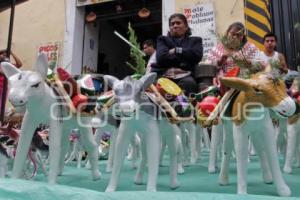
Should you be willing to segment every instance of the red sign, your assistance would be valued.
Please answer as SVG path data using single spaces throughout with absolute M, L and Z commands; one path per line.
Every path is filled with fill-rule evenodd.
M 49 43 L 42 45 L 41 44 L 38 48 L 38 53 L 44 53 L 48 56 L 48 60 L 49 68 L 53 70 L 53 69 L 57 67 L 59 58 L 60 43 L 56 42 L 58 43 Z

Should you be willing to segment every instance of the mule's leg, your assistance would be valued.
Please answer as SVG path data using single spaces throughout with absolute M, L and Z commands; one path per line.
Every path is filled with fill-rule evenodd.
M 196 132 L 195 124 L 191 122 L 185 122 L 185 124 L 189 134 L 190 147 L 191 155 L 190 162 L 191 164 L 195 164 L 197 161 L 198 155 L 197 148 L 197 144 L 196 139 L 197 141 Z
M 270 120 L 269 125 L 265 123 L 266 129 L 266 131 L 262 135 L 262 139 L 265 143 L 265 147 L 267 156 L 272 173 L 274 182 L 277 189 L 278 194 L 281 196 L 289 196 L 291 195 L 291 191 L 287 184 L 285 182 L 282 175 L 279 164 L 278 155 L 276 149 L 276 143 L 273 132 L 274 130 L 271 125 L 271 121 Z
M 211 142 L 209 136 L 209 134 L 207 128 L 202 128 L 203 132 L 203 136 L 204 146 L 205 148 L 210 149 Z
M 211 137 L 210 152 L 209 157 L 208 172 L 211 173 L 216 173 L 217 159 L 217 153 L 218 147 L 220 143 L 221 137 L 223 136 L 222 132 L 223 125 L 221 124 L 217 124 L 219 125 L 213 125 L 212 128 Z
M 292 165 L 295 157 L 294 156 L 296 151 L 297 139 L 298 131 L 297 128 L 299 127 L 293 124 L 288 126 L 288 131 L 286 155 L 285 162 L 283 170 L 286 173 L 291 173 L 292 171 Z
M 177 179 L 177 150 L 176 139 L 176 135 L 178 135 L 180 131 L 178 127 L 176 125 L 170 124 L 170 128 L 168 132 L 167 130 L 166 137 L 166 141 L 169 149 L 170 159 L 170 164 L 169 168 L 170 176 L 170 188 L 172 189 L 176 189 L 179 185 Z
M 264 150 L 264 144 L 261 139 L 261 134 L 264 134 L 260 132 L 255 132 L 257 133 L 253 133 L 251 137 L 252 143 L 255 149 L 256 150 L 259 157 L 262 171 L 263 179 L 264 182 L 268 184 L 273 182 L 272 174 L 270 168 L 268 161 L 268 159 L 265 151 Z
M 196 139 L 195 137 L 196 141 L 195 141 L 197 156 L 197 160 L 200 159 L 201 159 L 202 143 L 203 134 L 203 130 L 200 126 L 199 124 L 195 124 L 195 133 Z
M 159 166 L 162 166 L 160 167 L 164 166 L 163 162 L 165 150 L 166 148 L 166 133 L 161 133 L 161 144 L 160 157 Z
M 137 168 L 137 164 L 136 163 L 138 158 L 139 152 L 140 151 L 139 148 L 140 144 L 137 143 L 140 143 L 140 139 L 138 135 L 138 133 L 136 133 L 131 137 L 131 141 L 130 141 L 132 149 L 131 165 L 133 169 Z
M 67 153 L 69 146 L 70 142 L 69 141 L 69 135 L 70 129 L 64 127 L 62 131 L 61 141 L 62 147 L 61 145 L 60 160 L 60 164 L 59 162 L 60 167 L 58 173 L 58 175 L 62 175 L 65 162 L 65 157 Z M 77 146 L 78 148 L 78 144 L 74 144 Z M 78 140 L 77 143 L 79 142 Z M 77 161 L 78 163 L 78 158 Z M 78 165 L 77 166 L 78 168 Z
M 0 178 L 4 178 L 6 176 L 6 172 L 7 168 L 8 158 L 4 155 L 1 153 L 0 154 Z
M 298 148 L 296 150 L 296 167 L 300 167 L 300 136 L 298 132 L 298 139 L 297 144 Z
M 183 164 L 184 166 L 188 166 L 189 164 L 189 144 L 190 146 L 189 141 L 189 134 L 184 124 L 180 124 L 180 128 L 182 144 L 183 148 L 183 159 L 184 157 Z
M 143 179 L 143 175 L 146 167 L 147 161 L 147 155 L 146 142 L 146 138 L 145 134 L 142 134 L 141 137 L 141 150 L 142 154 L 140 163 L 137 170 L 134 181 L 136 185 L 137 184 L 142 184 Z
M 249 137 L 249 146 L 248 150 L 249 152 L 249 156 L 252 156 L 256 155 L 256 152 L 253 144 L 252 137 Z
M 241 127 L 236 127 L 238 126 L 234 125 L 233 130 L 234 147 L 235 147 L 237 166 L 237 193 L 240 194 L 247 194 L 247 174 L 248 156 L 248 134 L 247 134 L 243 131 Z
M 279 119 L 279 131 L 277 137 L 277 144 L 280 155 L 281 154 L 285 156 L 286 154 L 286 149 L 287 137 L 286 139 L 287 133 L 287 119 Z
M 183 174 L 185 172 L 183 166 L 183 150 L 182 143 L 180 135 L 180 129 L 178 135 L 176 135 L 176 143 L 177 147 L 176 145 L 177 153 L 177 173 L 179 174 Z
M 88 154 L 88 158 L 90 162 L 93 180 L 97 180 L 100 179 L 101 175 L 101 174 L 98 167 L 98 148 L 97 144 L 93 135 L 92 129 L 82 126 L 79 128 L 80 132 L 80 140 L 85 148 Z
M 110 146 L 108 157 L 106 168 L 106 172 L 111 172 L 112 170 L 114 157 L 115 147 L 116 140 L 118 132 L 118 129 L 116 127 L 112 127 L 111 130 L 112 135 L 110 141 L 111 139 Z
M 78 154 L 77 159 L 77 168 L 81 168 L 81 164 L 83 155 L 83 151 L 82 150 L 79 146 L 81 145 L 79 144 L 77 144 L 78 151 L 77 152 L 77 156 Z
M 50 119 L 50 124 L 49 143 L 49 168 L 48 183 L 51 184 L 55 184 L 57 179 L 57 175 L 59 174 L 60 164 L 60 159 L 62 146 L 61 142 L 63 125 L 59 120 L 52 119 L 51 121 Z
M 219 184 L 222 185 L 228 185 L 229 183 L 229 169 L 231 153 L 233 150 L 233 133 L 232 122 L 228 120 L 224 120 L 222 124 L 223 124 L 223 143 L 222 156 L 222 160 L 220 169 L 219 180 Z
M 158 173 L 159 165 L 160 142 L 160 133 L 158 127 L 157 121 L 155 120 L 148 120 L 147 126 L 145 127 L 146 129 L 147 145 L 148 165 L 148 176 L 147 187 L 147 191 L 156 191 L 156 186 Z
M 20 137 L 18 143 L 16 154 L 14 161 L 12 173 L 12 177 L 15 178 L 21 178 L 23 175 L 23 171 L 27 157 L 27 156 L 32 139 L 35 130 L 38 125 L 38 124 L 28 117 L 28 113 L 26 113 L 23 119 L 20 133 Z
M 115 149 L 113 159 L 113 164 L 112 171 L 109 183 L 105 191 L 107 192 L 111 192 L 116 190 L 122 165 L 126 155 L 126 151 L 128 147 L 130 140 L 130 136 L 132 135 L 132 131 L 133 131 L 129 125 L 129 124 L 126 123 L 129 121 L 121 121 L 120 128 L 119 126 L 118 131 L 115 143 Z

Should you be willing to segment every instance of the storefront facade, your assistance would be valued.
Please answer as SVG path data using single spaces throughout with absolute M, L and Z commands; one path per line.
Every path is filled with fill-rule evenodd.
M 145 1 L 129 0 L 125 1 L 99 0 L 31 0 L 17 6 L 14 26 L 12 50 L 17 53 L 24 63 L 24 68 L 31 68 L 34 64 L 36 56 L 39 51 L 46 51 L 53 60 L 53 65 L 66 67 L 73 74 L 80 74 L 87 68 L 92 71 L 100 73 L 107 73 L 116 75 L 121 78 L 131 73 L 129 67 L 124 64 L 129 59 L 129 46 L 112 32 L 116 31 L 128 38 L 127 31 L 128 21 L 131 21 L 140 42 L 146 39 L 155 39 L 158 35 L 167 33 L 168 27 L 168 17 L 175 12 L 181 12 L 187 14 L 190 12 L 192 19 L 202 20 L 200 16 L 204 15 L 196 11 L 203 8 L 211 10 L 207 14 L 212 12 L 213 28 L 215 35 L 224 33 L 228 26 L 233 22 L 237 21 L 244 22 L 244 4 L 243 0 L 184 0 L 163 0 Z M 6 45 L 9 10 L 4 12 L 0 13 L 0 44 L 4 49 Z M 137 18 L 137 12 L 144 7 L 148 8 L 151 13 L 149 18 L 142 19 Z M 96 20 L 91 23 L 86 21 L 86 16 L 91 12 L 96 13 Z M 196 34 L 202 36 L 202 29 L 195 26 L 194 31 Z M 293 55 L 297 56 L 299 49 L 295 49 Z M 121 11 L 117 7 L 119 3 L 121 6 Z M 275 27 L 275 31 L 280 30 Z

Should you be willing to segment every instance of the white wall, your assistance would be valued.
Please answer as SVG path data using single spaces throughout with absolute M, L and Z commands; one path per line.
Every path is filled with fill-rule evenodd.
M 83 62 L 83 66 L 86 66 L 92 69 L 94 70 L 92 71 L 97 71 L 98 54 L 99 34 L 99 23 L 87 23 L 85 27 L 85 31 L 84 36 L 85 34 L 84 45 Z
M 31 69 L 35 62 L 37 56 L 38 50 L 38 45 L 56 42 L 63 43 L 64 36 L 65 10 L 65 1 L 71 1 L 69 0 L 30 0 L 16 6 L 15 11 L 14 25 L 12 41 L 12 51 L 16 53 L 23 63 L 23 69 Z M 0 13 L 0 49 L 5 49 L 7 46 L 8 33 L 10 13 L 10 9 Z M 61 64 L 62 49 L 61 52 L 59 63 L 60 66 Z
M 64 54 L 63 65 L 71 74 L 76 75 L 81 74 L 82 66 L 82 59 L 83 53 L 82 55 L 83 44 L 84 26 L 85 12 L 84 7 L 81 7 L 77 8 L 76 5 L 76 0 L 65 0 L 66 2 L 66 25 L 64 35 Z
M 175 5 L 176 1 L 174 0 L 162 0 L 162 30 L 163 35 L 166 35 L 167 34 L 169 29 L 168 20 L 169 16 L 173 14 L 175 11 Z

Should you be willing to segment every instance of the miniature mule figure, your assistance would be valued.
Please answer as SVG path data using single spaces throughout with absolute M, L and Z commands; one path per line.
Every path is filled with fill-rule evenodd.
M 247 180 L 246 180 L 248 156 L 248 136 L 250 136 L 257 152 L 260 157 L 265 182 L 271 182 L 273 177 L 277 191 L 280 196 L 291 196 L 290 189 L 283 179 L 279 164 L 274 133 L 274 129 L 270 115 L 271 111 L 282 117 L 287 117 L 292 115 L 296 110 L 295 102 L 287 95 L 285 86 L 282 80 L 277 79 L 268 73 L 259 73 L 246 80 L 238 78 L 222 78 L 221 81 L 225 86 L 239 90 L 240 92 L 232 102 L 229 111 L 232 117 L 224 120 L 225 130 L 224 152 L 220 176 L 220 184 L 224 185 L 228 184 L 228 169 L 229 159 L 232 149 L 231 139 L 233 130 L 233 135 L 234 147 L 236 152 L 237 168 L 237 181 L 238 185 L 237 194 L 247 194 Z
M 92 120 L 88 117 L 77 118 L 76 116 L 72 116 L 69 118 L 63 118 L 69 116 L 67 110 L 66 105 L 61 101 L 61 97 L 57 95 L 53 88 L 47 85 L 45 81 L 47 75 L 48 65 L 46 54 L 40 54 L 37 59 L 36 66 L 36 72 L 30 71 L 21 71 L 9 63 L 1 63 L 4 74 L 8 78 L 10 86 L 9 95 L 9 100 L 18 111 L 26 110 L 22 124 L 21 131 L 12 173 L 12 177 L 17 178 L 21 178 L 27 155 L 34 131 L 41 124 L 49 124 L 50 129 L 49 140 L 50 161 L 48 181 L 50 183 L 56 183 L 57 175 L 61 174 L 64 164 L 64 156 L 67 150 L 69 135 L 71 129 L 78 128 L 82 135 L 82 140 L 88 152 L 92 168 L 93 179 L 98 179 L 100 176 L 97 159 L 98 155 L 97 145 L 92 134 L 92 130 L 88 124 Z M 80 120 L 86 126 L 80 126 L 79 122 Z
M 150 102 L 143 98 L 144 90 L 154 82 L 157 74 L 150 73 L 137 80 L 132 80 L 130 76 L 121 81 L 114 77 L 106 75 L 104 78 L 113 89 L 116 101 L 113 108 L 118 116 L 119 115 L 121 121 L 116 139 L 112 172 L 108 187 L 106 188 L 106 192 L 114 191 L 116 190 L 120 172 L 127 150 L 131 138 L 137 131 L 141 134 L 146 143 L 146 146 L 148 169 L 147 191 L 156 191 L 156 184 L 158 172 L 159 162 L 160 138 L 158 125 L 156 120 L 151 113 L 147 113 L 147 107 L 151 106 Z M 141 104 L 145 103 L 146 110 L 143 110 Z M 139 168 L 137 174 L 141 173 Z

